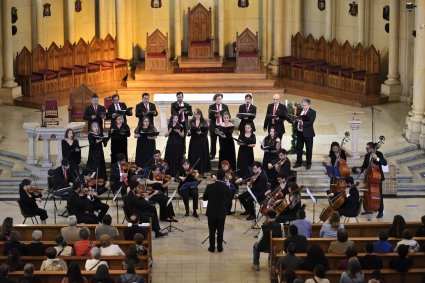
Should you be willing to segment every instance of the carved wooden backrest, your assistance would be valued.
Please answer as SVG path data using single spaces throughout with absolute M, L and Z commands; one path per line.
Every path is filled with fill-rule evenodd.
M 377 51 L 373 44 L 368 48 L 367 53 L 367 69 L 367 73 L 372 74 L 379 73 L 380 65 L 380 56 L 379 51 Z
M 60 58 L 61 54 L 60 53 L 60 48 L 55 44 L 57 43 L 52 42 L 52 43 L 48 49 L 47 52 L 47 68 L 53 70 L 59 70 L 61 66 L 60 63 Z
M 362 44 L 360 43 L 359 43 L 354 50 L 354 59 L 353 66 L 355 70 L 355 71 L 366 70 L 366 51 Z
M 24 46 L 19 54 L 18 54 L 16 59 L 17 73 L 20 76 L 30 76 L 32 72 L 32 53 Z
M 345 41 L 341 48 L 341 67 L 344 68 L 351 68 L 355 65 L 353 65 L 354 55 L 354 50 L 351 44 L 347 41 Z
M 43 108 L 45 110 L 44 114 L 44 118 L 58 118 L 58 102 L 56 98 L 50 97 L 44 101 Z
M 96 93 L 94 92 L 88 88 L 86 84 L 82 84 L 77 88 L 70 92 L 70 104 L 68 105 L 72 106 L 72 112 L 75 113 L 82 113 L 84 112 L 86 107 L 90 104 L 91 98 L 91 96 Z
M 316 48 L 317 44 L 316 41 L 312 35 L 311 34 L 306 38 L 305 45 L 305 58 L 315 60 L 316 58 Z
M 291 54 L 296 57 L 300 58 L 304 56 L 304 49 L 305 41 L 303 35 L 299 32 L 294 36 L 292 36 L 291 45 Z
M 245 52 L 254 53 L 258 52 L 258 31 L 255 35 L 253 32 L 251 32 L 247 27 L 239 36 L 237 32 L 237 51 L 240 52 Z
M 104 58 L 104 60 L 113 60 L 117 58 L 117 54 L 116 41 L 109 33 L 101 42 L 101 48 L 102 58 Z
M 74 63 L 74 47 L 67 39 L 64 44 L 60 49 L 60 53 L 59 62 L 60 67 L 72 68 L 75 64 Z
M 89 62 L 89 46 L 81 37 L 80 39 L 75 46 L 74 51 L 74 58 L 75 65 L 79 65 L 86 66 Z
M 337 65 L 341 65 L 341 47 L 339 43 L 336 39 L 333 39 L 331 43 L 329 45 L 329 56 L 327 61 L 332 65 L 337 66 Z
M 211 23 L 212 19 L 211 14 L 211 7 L 208 11 L 201 3 L 198 3 L 192 11 L 189 6 L 188 11 L 188 24 L 189 22 L 188 33 L 189 41 L 208 41 L 211 37 Z
M 165 52 L 168 48 L 168 33 L 165 35 L 160 31 L 157 29 L 150 35 L 149 36 L 147 32 L 147 43 L 146 52 L 149 53 L 160 53 Z
M 39 44 L 38 44 L 32 53 L 32 67 L 33 72 L 37 72 L 42 71 L 46 69 L 47 61 L 47 54 L 45 49 Z
M 329 51 L 329 47 L 328 43 L 324 37 L 323 36 L 317 41 L 316 50 L 316 60 L 327 60 L 327 58 Z
M 94 62 L 103 60 L 101 52 L 101 40 L 96 36 L 94 36 L 90 42 L 89 45 L 89 62 Z

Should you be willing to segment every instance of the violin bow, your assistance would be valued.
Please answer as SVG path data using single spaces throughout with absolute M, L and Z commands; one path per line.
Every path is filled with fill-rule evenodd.
M 193 172 L 195 167 L 200 160 L 200 158 L 198 158 L 194 165 L 193 165 L 191 169 L 182 182 L 184 182 L 189 175 Z

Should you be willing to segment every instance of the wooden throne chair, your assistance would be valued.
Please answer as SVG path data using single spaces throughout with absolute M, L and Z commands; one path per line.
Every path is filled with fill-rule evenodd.
M 258 32 L 254 35 L 247 27 L 240 35 L 236 34 L 236 71 L 249 70 L 258 70 L 260 65 L 260 53 L 258 47 Z
M 207 9 L 199 2 L 192 10 L 188 7 L 188 58 L 212 58 L 214 54 L 213 53 L 213 45 L 214 39 L 212 35 L 212 17 L 211 8 Z
M 145 55 L 145 70 L 150 71 L 167 71 L 168 67 L 169 50 L 168 47 L 168 33 L 165 35 L 160 31 L 157 28 L 150 36 L 147 32 L 147 45 Z

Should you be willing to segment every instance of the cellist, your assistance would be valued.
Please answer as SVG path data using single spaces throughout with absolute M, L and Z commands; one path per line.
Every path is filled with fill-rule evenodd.
M 381 179 L 379 184 L 380 200 L 380 204 L 377 216 L 377 218 L 382 218 L 383 216 L 383 211 L 384 207 L 382 189 L 382 182 L 385 180 L 384 175 L 382 168 L 382 166 L 386 166 L 387 162 L 384 157 L 382 152 L 378 151 L 377 148 L 377 144 L 373 142 L 368 142 L 366 146 L 366 148 L 367 154 L 365 155 L 363 163 L 361 167 L 357 168 L 356 169 L 356 173 L 360 173 L 364 171 L 370 167 L 371 163 L 373 163 L 379 166 L 379 170 L 381 175 Z M 370 214 L 373 212 L 367 211 L 366 210 L 364 214 Z
M 326 161 L 327 165 L 331 166 L 338 167 L 339 160 L 341 160 L 341 159 L 345 161 L 347 160 L 347 157 L 351 157 L 353 156 L 351 152 L 350 151 L 346 149 L 344 145 L 341 145 L 337 142 L 335 141 L 331 143 L 329 154 Z M 330 182 L 331 186 L 334 186 L 336 182 L 335 178 L 330 178 Z M 332 189 L 326 192 L 329 196 L 330 197 L 335 196 L 331 193 L 335 193 Z
M 351 217 L 356 217 L 359 206 L 359 192 L 355 183 L 354 185 L 354 181 L 353 177 L 350 176 L 345 178 L 345 181 L 348 187 L 350 188 L 348 194 L 346 194 L 346 199 L 343 205 L 342 205 L 336 210 L 339 212 L 340 216 Z

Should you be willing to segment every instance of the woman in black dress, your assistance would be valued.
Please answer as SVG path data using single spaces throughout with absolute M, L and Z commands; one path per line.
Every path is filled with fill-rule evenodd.
M 239 177 L 243 178 L 246 176 L 250 175 L 249 166 L 251 166 L 254 161 L 254 156 L 253 149 L 256 144 L 256 139 L 255 134 L 252 133 L 252 124 L 248 122 L 245 126 L 245 133 L 240 135 L 238 143 L 239 146 L 237 163 L 238 175 Z
M 152 134 L 157 132 L 155 127 L 151 124 L 148 116 L 145 116 L 142 121 L 136 128 L 134 137 L 137 138 L 136 157 L 136 163 L 138 167 L 146 168 L 149 164 L 149 162 L 153 155 L 156 148 L 156 144 L 155 140 L 157 136 Z
M 219 151 L 219 161 L 218 166 L 220 169 L 220 165 L 223 160 L 227 160 L 230 164 L 231 168 L 236 168 L 236 157 L 234 141 L 232 136 L 234 129 L 234 125 L 230 121 L 230 115 L 227 111 L 223 115 L 223 121 L 217 128 L 216 132 L 219 137 L 220 150 Z
M 88 135 L 89 147 L 89 151 L 87 164 L 87 168 L 91 169 L 92 171 L 97 173 L 97 177 L 105 179 L 106 177 L 106 167 L 104 155 L 103 147 L 107 145 L 107 139 L 100 130 L 99 125 L 96 121 L 91 124 L 91 128 Z
M 41 199 L 42 195 L 41 191 L 36 190 L 32 188 L 30 179 L 23 179 L 19 185 L 20 205 L 24 213 L 31 215 L 36 215 L 40 216 L 41 224 L 46 224 L 46 219 L 48 218 L 46 210 L 39 208 L 36 202 L 36 199 L 39 198 Z
M 165 151 L 165 160 L 168 165 L 169 174 L 174 177 L 178 175 L 179 173 L 183 158 L 184 146 L 185 131 L 183 126 L 179 122 L 179 115 L 173 115 L 170 119 L 168 126 L 168 132 L 165 133 L 165 137 L 169 137 L 168 138 Z
M 122 115 L 118 115 L 115 120 L 113 120 L 108 136 L 111 140 L 111 164 L 118 162 L 116 158 L 117 154 L 121 153 L 125 155 L 125 160 L 128 161 L 127 139 L 130 135 L 130 129 L 128 125 L 124 121 Z
M 208 133 L 208 123 L 206 122 L 200 109 L 195 109 L 193 118 L 190 122 L 190 135 L 191 137 L 189 145 L 189 158 L 190 164 L 194 164 L 197 162 L 195 168 L 199 173 L 203 178 L 205 173 L 211 171 L 211 166 L 209 154 Z
M 67 129 L 65 133 L 65 138 L 61 141 L 62 155 L 63 159 L 67 159 L 69 162 L 70 168 L 73 173 L 77 173 L 78 176 L 79 172 L 79 165 L 81 161 L 81 151 L 78 140 L 74 139 L 74 133 L 72 129 Z
M 269 163 L 270 163 L 274 164 L 278 159 L 278 153 L 280 149 L 281 145 L 281 140 L 277 137 L 275 128 L 271 127 L 268 134 L 261 143 L 261 148 L 264 152 L 262 167 L 266 169 Z

